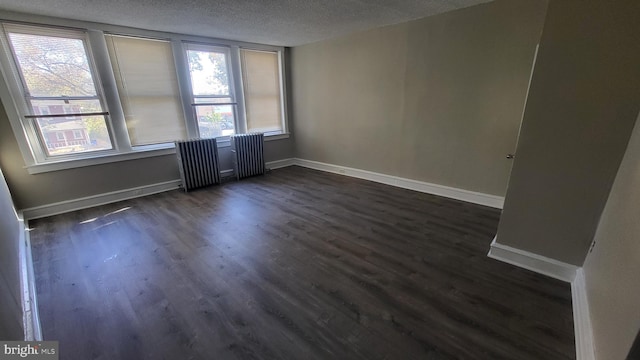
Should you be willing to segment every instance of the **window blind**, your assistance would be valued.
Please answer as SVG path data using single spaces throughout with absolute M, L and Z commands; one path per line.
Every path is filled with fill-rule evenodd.
M 170 142 L 187 138 L 183 111 L 181 105 L 179 89 L 174 60 L 170 42 L 166 41 L 113 35 L 106 35 L 107 44 L 130 139 L 132 145 L 136 146 Z
M 282 110 L 282 106 L 278 52 L 273 52 L 241 49 L 242 70 L 245 104 L 247 131 L 269 133 L 267 132 L 283 131 Z

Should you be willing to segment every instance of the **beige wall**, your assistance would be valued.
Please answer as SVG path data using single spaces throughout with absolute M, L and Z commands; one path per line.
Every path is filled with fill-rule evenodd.
M 497 236 L 497 242 L 575 265 L 582 265 L 625 149 L 640 106 L 640 20 L 640 2 L 636 0 L 608 2 L 596 0 L 550 0 L 546 19 L 521 131 L 515 160 Z
M 19 242 L 22 223 L 18 221 L 13 205 L 10 193 L 1 171 L 0 172 L 0 340 L 22 340 L 23 336 L 22 325 L 21 290 L 19 272 Z
M 125 189 L 180 179 L 175 155 L 168 155 L 57 171 L 31 175 L 24 169 L 24 162 L 12 131 L 4 108 L 0 104 L 0 165 L 5 171 L 5 176 L 14 196 L 14 200 L 18 208 L 22 209 L 90 196 Z M 287 139 L 265 142 L 265 156 L 267 161 L 289 158 L 293 156 L 292 139 Z M 221 166 L 224 170 L 232 168 L 231 154 L 228 147 L 220 149 Z
M 640 120 L 638 120 L 603 213 L 595 237 L 595 246 L 585 262 L 584 267 L 597 359 L 624 360 L 640 328 L 640 222 L 638 216 L 640 212 Z
M 296 129 L 296 157 L 362 169 L 490 194 L 504 196 L 511 165 L 504 155 L 514 152 L 534 53 L 540 35 L 547 1 L 498 1 L 423 19 L 294 48 L 292 52 L 293 111 Z

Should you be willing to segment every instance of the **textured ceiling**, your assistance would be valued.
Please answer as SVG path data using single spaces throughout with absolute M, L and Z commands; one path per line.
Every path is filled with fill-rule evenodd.
M 486 2 L 493 0 L 266 0 L 64 0 L 0 0 L 0 10 L 12 11 L 112 24 L 147 29 L 285 46 L 294 46 L 317 41 L 357 31 L 403 22 Z

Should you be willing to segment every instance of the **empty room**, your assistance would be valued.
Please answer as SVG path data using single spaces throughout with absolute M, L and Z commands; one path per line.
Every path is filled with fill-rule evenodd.
M 0 11 L 0 359 L 538 359 L 619 360 L 640 358 L 640 25 L 640 1 L 555 0 L 215 1 L 171 1 L 1 0 Z

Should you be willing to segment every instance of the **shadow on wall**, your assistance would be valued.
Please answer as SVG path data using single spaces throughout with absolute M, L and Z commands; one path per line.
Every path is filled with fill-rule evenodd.
M 627 360 L 640 360 L 640 330 L 639 330 L 636 336 L 636 338 L 634 344 L 627 357 Z

